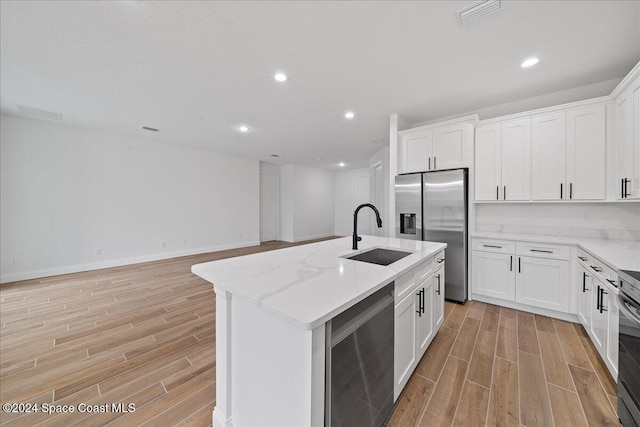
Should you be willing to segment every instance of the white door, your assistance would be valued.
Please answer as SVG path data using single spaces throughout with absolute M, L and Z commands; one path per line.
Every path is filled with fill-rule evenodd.
M 371 218 L 370 225 L 370 235 L 381 236 L 383 235 L 383 230 L 388 226 L 390 218 L 384 218 L 385 209 L 384 211 L 384 178 L 382 164 L 383 163 L 379 162 L 370 167 L 370 199 L 374 205 L 378 208 L 382 216 L 383 228 L 378 228 L 374 221 L 374 217 Z
M 426 131 L 418 131 L 407 134 L 401 135 L 401 145 L 402 151 L 401 162 L 398 173 L 420 172 L 429 170 L 429 166 L 431 162 L 432 136 L 432 130 Z
M 631 182 L 628 189 L 629 198 L 637 199 L 640 198 L 640 78 L 637 78 L 632 85 L 633 113 L 632 119 L 633 133 L 631 172 Z
M 432 170 L 439 170 L 459 168 L 466 166 L 465 149 L 466 135 L 467 127 L 458 125 L 433 130 L 432 145 Z
M 395 401 L 411 376 L 414 367 L 417 362 L 416 357 L 416 335 L 418 300 L 417 291 L 408 294 L 405 299 L 395 306 L 394 316 L 394 401 Z
M 618 165 L 617 198 L 634 199 L 640 198 L 640 77 L 630 84 L 632 85 L 616 100 L 617 132 Z
M 357 176 L 353 178 L 353 211 L 360 205 L 364 203 L 369 203 L 369 176 Z M 370 208 L 367 207 L 360 210 L 358 214 L 358 228 L 357 233 L 361 235 L 371 235 L 371 226 L 372 218 L 376 217 Z
M 419 286 L 418 290 L 422 295 L 417 297 L 422 299 L 422 308 L 421 313 L 416 313 L 417 319 L 417 345 L 418 343 L 417 359 L 419 360 L 425 352 L 434 335 L 433 312 L 434 297 L 433 293 L 434 281 L 435 277 L 432 275 L 424 282 Z
M 500 200 L 501 193 L 500 189 L 501 185 L 501 125 L 495 125 L 476 128 L 475 137 L 475 199 L 479 201 L 494 200 Z
M 578 316 L 580 321 L 584 328 L 588 331 L 590 327 L 591 317 L 591 304 L 593 291 L 592 288 L 592 281 L 590 272 L 583 267 L 579 267 L 578 272 L 579 277 L 578 290 Z
M 515 256 L 507 254 L 476 251 L 472 251 L 472 288 L 473 292 L 479 294 L 511 301 L 515 301 L 515 276 L 514 272 Z
M 569 306 L 569 262 L 564 260 L 546 259 L 523 256 L 519 256 L 516 277 L 516 302 L 563 312 L 568 312 Z
M 565 159 L 566 137 L 566 119 L 565 112 L 534 116 L 532 122 L 531 161 L 532 165 L 531 174 L 531 196 L 533 200 L 557 200 L 569 198 L 568 190 L 565 186 L 565 177 L 566 163 Z
M 501 163 L 502 169 L 502 184 L 501 195 L 504 200 L 530 200 L 531 196 L 531 140 L 531 127 L 530 118 L 512 121 L 502 124 L 502 159 Z
M 568 188 L 565 192 L 565 199 L 590 200 L 605 199 L 605 193 L 605 107 L 602 105 L 575 110 L 567 111 L 567 171 L 566 184 Z
M 260 242 L 278 240 L 279 208 L 279 178 L 278 174 L 262 172 L 260 174 Z

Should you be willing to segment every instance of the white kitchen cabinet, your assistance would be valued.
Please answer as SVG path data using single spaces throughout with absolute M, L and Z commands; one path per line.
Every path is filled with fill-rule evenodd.
M 637 76 L 630 84 L 615 100 L 616 117 L 617 149 L 618 154 L 617 199 L 640 199 L 640 76 Z
M 515 275 L 513 270 L 514 254 L 509 254 L 472 250 L 472 281 L 473 293 L 480 294 L 509 301 L 515 301 Z
M 605 105 L 596 105 L 567 111 L 566 166 L 566 177 L 563 196 L 564 199 L 579 200 L 599 200 L 605 198 L 605 156 L 606 136 Z
M 564 187 L 566 175 L 566 112 L 558 112 L 549 114 L 534 116 L 532 120 L 532 141 L 531 145 L 532 159 L 531 196 L 533 200 L 559 200 L 563 198 L 563 192 L 569 189 Z
M 608 323 L 608 316 L 601 305 L 605 295 L 606 289 L 602 283 L 595 277 L 591 284 L 593 289 L 591 319 L 589 331 L 594 345 L 601 355 L 605 354 Z
M 438 330 L 442 324 L 444 320 L 444 307 L 445 295 L 444 291 L 445 275 L 445 271 L 444 267 L 440 267 L 434 274 L 433 297 L 433 322 L 435 330 Z
M 589 330 L 589 326 L 591 322 L 591 304 L 593 291 L 592 286 L 591 273 L 587 268 L 580 266 L 578 268 L 578 277 L 579 281 L 578 286 L 578 317 L 585 330 Z
M 502 200 L 529 200 L 531 196 L 531 123 L 529 118 L 525 118 L 508 122 L 502 124 L 501 167 Z
M 473 133 L 472 124 L 467 122 L 446 125 L 438 124 L 420 127 L 399 132 L 399 158 L 398 174 L 431 171 L 469 167 L 472 160 L 471 152 Z
M 475 137 L 475 199 L 478 201 L 485 201 L 500 200 L 500 189 L 502 181 L 501 174 L 502 169 L 501 136 L 501 124 L 485 126 L 476 128 Z
M 557 311 L 562 312 L 568 312 L 569 306 L 569 264 L 567 260 L 562 260 L 532 257 L 528 256 L 519 256 L 516 279 L 516 302 Z
M 610 292 L 605 297 L 604 302 L 607 312 L 607 341 L 605 362 L 611 371 L 614 378 L 617 378 L 618 368 L 619 336 L 619 309 L 617 297 L 616 295 Z
M 417 332 L 418 319 L 417 315 L 418 307 L 418 296 L 413 291 L 395 306 L 394 323 L 394 401 L 398 396 L 408 381 L 417 363 L 417 353 L 418 349 L 417 340 Z
M 419 360 L 425 352 L 428 346 L 431 342 L 434 336 L 434 313 L 433 306 L 435 301 L 434 296 L 434 286 L 435 276 L 432 275 L 426 280 L 418 286 L 416 294 L 418 298 L 418 308 L 417 331 L 416 329 L 418 350 L 417 353 L 417 359 Z

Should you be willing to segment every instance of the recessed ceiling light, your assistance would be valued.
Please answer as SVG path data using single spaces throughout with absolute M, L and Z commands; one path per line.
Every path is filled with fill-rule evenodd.
M 315 159 L 316 161 L 320 161 L 322 159 L 320 157 L 316 157 Z
M 346 163 L 343 162 L 339 163 L 340 168 L 341 167 L 344 167 L 346 165 L 344 164 Z
M 144 130 L 146 130 L 154 132 L 158 132 L 159 130 L 156 128 L 149 127 L 145 126 L 140 127 Z
M 344 116 L 347 119 L 353 119 L 355 116 L 354 112 L 352 111 L 347 111 Z
M 240 125 L 238 128 L 238 129 L 241 133 L 245 133 L 249 132 L 250 128 L 248 126 L 244 125 Z
M 537 64 L 539 61 L 540 60 L 536 57 L 532 57 L 525 60 L 521 63 L 521 67 L 523 68 L 527 68 Z
M 274 75 L 274 79 L 279 82 L 284 82 L 288 79 L 287 75 L 281 72 L 279 72 Z

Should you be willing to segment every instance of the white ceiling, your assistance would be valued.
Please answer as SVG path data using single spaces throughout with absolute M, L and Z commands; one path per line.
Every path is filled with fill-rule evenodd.
M 1 108 L 4 113 L 19 113 L 18 104 L 62 113 L 63 123 L 125 133 L 173 143 L 254 157 L 277 163 L 297 163 L 332 169 L 342 160 L 352 167 L 365 165 L 368 157 L 388 141 L 388 116 L 396 111 L 413 123 L 624 76 L 640 59 L 640 1 L 503 1 L 504 9 L 462 28 L 458 25 L 454 13 L 473 1 L 255 2 L 36 1 L 1 1 L 0 43 Z M 518 64 L 530 55 L 539 55 L 541 62 L 531 69 L 522 70 Z M 272 79 L 275 71 L 285 71 L 290 79 L 280 85 Z M 240 135 L 235 128 L 242 123 L 251 126 L 252 132 Z M 351 122 L 342 117 L 349 108 L 357 113 Z M 155 134 L 140 129 L 142 125 L 161 129 Z M 268 157 L 273 153 L 281 155 L 278 160 Z

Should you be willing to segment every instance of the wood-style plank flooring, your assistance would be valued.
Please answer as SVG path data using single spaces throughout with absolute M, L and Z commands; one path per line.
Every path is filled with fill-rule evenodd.
M 103 413 L 17 414 L 0 412 L 0 425 L 178 425 L 209 426 L 215 401 L 215 295 L 210 284 L 189 272 L 193 264 L 291 246 L 283 242 L 272 242 L 258 246 L 48 278 L 4 284 L 0 287 L 0 403 L 26 402 L 51 403 L 58 405 L 134 403 L 137 410 L 131 413 Z M 615 385 L 581 326 L 477 302 L 460 305 L 446 303 L 446 321 L 421 361 L 400 398 L 389 425 L 395 426 L 504 425 L 548 426 L 618 425 L 615 409 Z
M 389 424 L 394 427 L 423 426 L 620 426 L 616 413 L 616 391 L 614 382 L 581 325 L 474 301 L 461 305 L 446 302 L 446 320 L 419 364 L 399 399 Z

